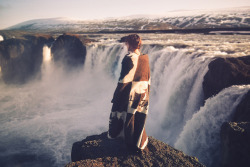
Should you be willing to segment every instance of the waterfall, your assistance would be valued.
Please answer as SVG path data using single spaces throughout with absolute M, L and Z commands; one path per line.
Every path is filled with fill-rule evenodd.
M 154 127 L 151 132 L 155 136 L 171 145 L 173 145 L 182 129 L 186 121 L 190 119 L 197 109 L 201 106 L 203 99 L 203 95 L 202 86 L 203 78 L 206 73 L 208 69 L 208 63 L 212 60 L 208 58 L 204 58 L 201 54 L 197 53 L 191 53 L 186 49 L 176 49 L 172 47 L 167 47 L 155 52 L 150 54 L 150 59 L 152 74 L 152 86 L 149 117 L 150 121 L 150 126 Z
M 247 93 L 250 89 L 250 85 L 245 86 L 234 86 L 227 88 L 223 90 L 215 96 L 207 99 L 204 106 L 200 108 L 198 112 L 193 115 L 191 119 L 187 122 L 182 131 L 178 139 L 175 144 L 175 147 L 182 150 L 186 153 L 190 155 L 198 157 L 199 161 L 203 163 L 207 166 L 215 167 L 219 166 L 220 150 L 220 128 L 223 122 L 230 121 L 236 107 L 239 103 L 245 93 Z
M 121 67 L 121 62 L 127 51 L 126 48 L 123 44 L 108 45 L 100 45 L 94 44 L 96 45 L 92 45 L 88 46 L 87 50 L 88 50 L 85 62 L 84 71 L 86 73 L 92 73 L 99 74 L 97 73 L 107 74 L 111 76 L 116 79 L 118 78 L 120 73 Z
M 188 49 L 177 49 L 171 46 L 151 45 L 144 45 L 141 52 L 148 54 L 150 61 L 152 82 L 150 100 L 150 107 L 146 126 L 147 133 L 181 150 L 190 155 L 196 156 L 203 163 L 207 166 L 214 166 L 218 165 L 220 136 L 219 131 L 223 122 L 230 120 L 233 111 L 240 101 L 243 95 L 249 90 L 249 86 L 234 86 L 224 90 L 216 96 L 207 100 L 204 107 L 204 100 L 202 86 L 203 79 L 208 70 L 208 65 L 211 61 L 213 57 L 200 52 L 192 52 Z M 126 53 L 123 46 L 119 44 L 107 47 L 99 46 L 91 46 L 89 49 L 88 62 L 85 70 L 92 70 L 101 71 L 106 73 L 113 77 L 113 81 L 116 82 L 121 68 L 120 64 L 123 57 Z M 205 123 L 203 122 L 207 119 Z
M 43 48 L 43 62 L 48 61 L 52 60 L 51 59 L 51 50 L 46 44 Z
M 211 58 L 206 57 L 199 53 L 191 52 L 187 49 L 177 49 L 173 47 L 165 47 L 158 45 L 150 46 L 152 45 L 144 45 L 141 52 L 149 55 L 151 70 L 152 83 L 150 101 L 150 108 L 148 128 L 151 134 L 172 145 L 174 144 L 184 125 L 187 120 L 191 119 L 192 115 L 199 109 L 203 101 L 203 95 L 202 86 L 203 78 L 208 69 L 208 64 L 211 60 Z M 126 48 L 121 44 L 116 44 L 108 46 L 98 45 L 92 45 L 87 48 L 88 52 L 84 69 L 84 72 L 96 76 L 108 76 L 112 78 L 114 82 L 117 82 L 121 68 L 121 62 L 123 57 L 126 53 Z
M 51 61 L 50 47 L 44 46 L 43 51 L 44 56 L 42 67 L 41 78 L 23 85 L 9 86 L 0 82 L 0 104 L 1 108 L 0 117 L 1 128 L 0 133 L 0 151 L 0 166 L 5 164 L 5 160 L 8 156 L 14 167 L 18 161 L 17 155 L 22 155 L 19 159 L 27 159 L 27 165 L 42 164 L 39 166 L 62 166 L 70 161 L 70 152 L 72 144 L 90 135 L 97 134 L 108 130 L 108 121 L 111 108 L 111 101 L 121 70 L 121 62 L 127 51 L 125 46 L 115 41 L 96 42 L 87 45 L 87 53 L 84 66 L 76 70 L 65 71 Z M 204 76 L 208 70 L 208 64 L 212 60 L 212 56 L 203 51 L 200 46 L 196 50 L 192 47 L 182 48 L 176 48 L 170 45 L 145 43 L 142 47 L 141 52 L 149 55 L 151 71 L 151 86 L 149 112 L 146 124 L 146 132 L 150 135 L 182 150 L 188 154 L 196 156 L 207 165 L 212 165 L 207 161 L 213 161 L 215 157 L 210 154 L 218 144 L 218 128 L 222 122 L 228 120 L 243 94 L 250 88 L 246 86 L 240 87 L 233 87 L 226 89 L 213 98 L 207 100 L 204 106 L 202 84 Z
M 4 41 L 4 39 L 2 35 L 0 35 L 0 42 L 3 41 Z

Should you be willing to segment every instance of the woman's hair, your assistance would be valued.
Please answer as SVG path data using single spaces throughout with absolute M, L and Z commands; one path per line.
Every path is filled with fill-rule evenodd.
M 127 42 L 128 43 L 131 50 L 141 49 L 140 48 L 142 43 L 140 38 L 139 35 L 135 34 L 131 34 L 127 36 L 126 37 L 125 42 Z

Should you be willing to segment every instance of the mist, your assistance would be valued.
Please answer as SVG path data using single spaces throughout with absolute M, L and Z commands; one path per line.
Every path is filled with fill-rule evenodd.
M 111 101 L 120 74 L 122 58 L 127 54 L 126 46 L 117 42 L 119 35 L 102 36 L 98 41 L 87 45 L 87 53 L 84 65 L 73 70 L 68 70 L 62 66 L 58 66 L 51 58 L 50 47 L 44 46 L 43 50 L 43 62 L 40 76 L 32 78 L 27 84 L 17 85 L 7 85 L 0 79 L 0 122 L 1 126 L 0 133 L 0 166 L 11 166 L 20 165 L 27 166 L 63 166 L 70 161 L 72 143 L 82 140 L 89 135 L 99 134 L 108 130 L 109 116 L 112 105 Z M 242 56 L 249 54 L 249 36 L 207 36 L 194 34 L 184 35 L 170 35 L 154 34 L 152 35 L 142 35 L 143 41 L 141 52 L 149 55 L 152 81 L 152 85 L 150 95 L 149 112 L 146 124 L 147 134 L 181 150 L 188 154 L 196 157 L 207 166 L 218 165 L 218 158 L 209 153 L 214 150 L 214 146 L 219 146 L 218 135 L 218 128 L 222 122 L 228 120 L 243 95 L 249 90 L 249 86 L 230 88 L 210 99 L 204 102 L 202 86 L 203 78 L 208 69 L 208 64 L 217 56 Z M 234 106 L 228 108 L 226 104 L 233 101 Z M 221 150 L 217 149 L 213 153 L 217 154 Z M 198 142 L 193 138 L 199 138 Z M 215 128 L 210 129 L 211 125 Z M 221 116 L 217 117 L 220 112 Z

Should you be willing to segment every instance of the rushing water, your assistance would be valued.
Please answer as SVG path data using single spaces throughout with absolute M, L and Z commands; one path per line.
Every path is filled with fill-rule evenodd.
M 50 61 L 50 49 L 45 45 L 44 50 L 44 61 L 42 67 L 42 78 L 32 80 L 24 85 L 7 85 L 0 81 L 0 157 L 0 166 L 47 166 L 62 166 L 69 162 L 72 144 L 83 139 L 89 135 L 98 134 L 108 129 L 108 119 L 111 107 L 111 100 L 120 72 L 122 59 L 127 51 L 123 44 L 116 42 L 122 35 L 104 35 L 97 38 L 100 40 L 87 46 L 87 55 L 84 67 L 70 72 L 56 66 Z M 241 56 L 250 55 L 250 37 L 237 35 L 232 36 L 200 35 L 183 35 L 142 34 L 144 44 L 141 50 L 149 55 L 151 68 L 152 86 L 150 98 L 150 108 L 146 128 L 148 134 L 169 144 L 181 150 L 190 155 L 195 156 L 203 163 L 208 166 L 217 166 L 219 161 L 219 130 L 222 123 L 229 120 L 235 108 L 244 94 L 250 89 L 249 85 L 243 86 L 234 86 L 224 90 L 204 103 L 202 87 L 203 78 L 207 71 L 209 62 L 216 56 Z

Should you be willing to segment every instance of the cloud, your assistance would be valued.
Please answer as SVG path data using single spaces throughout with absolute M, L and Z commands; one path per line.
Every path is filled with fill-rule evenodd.
M 0 4 L 0 10 L 10 9 L 12 7 L 8 4 L 6 5 Z

